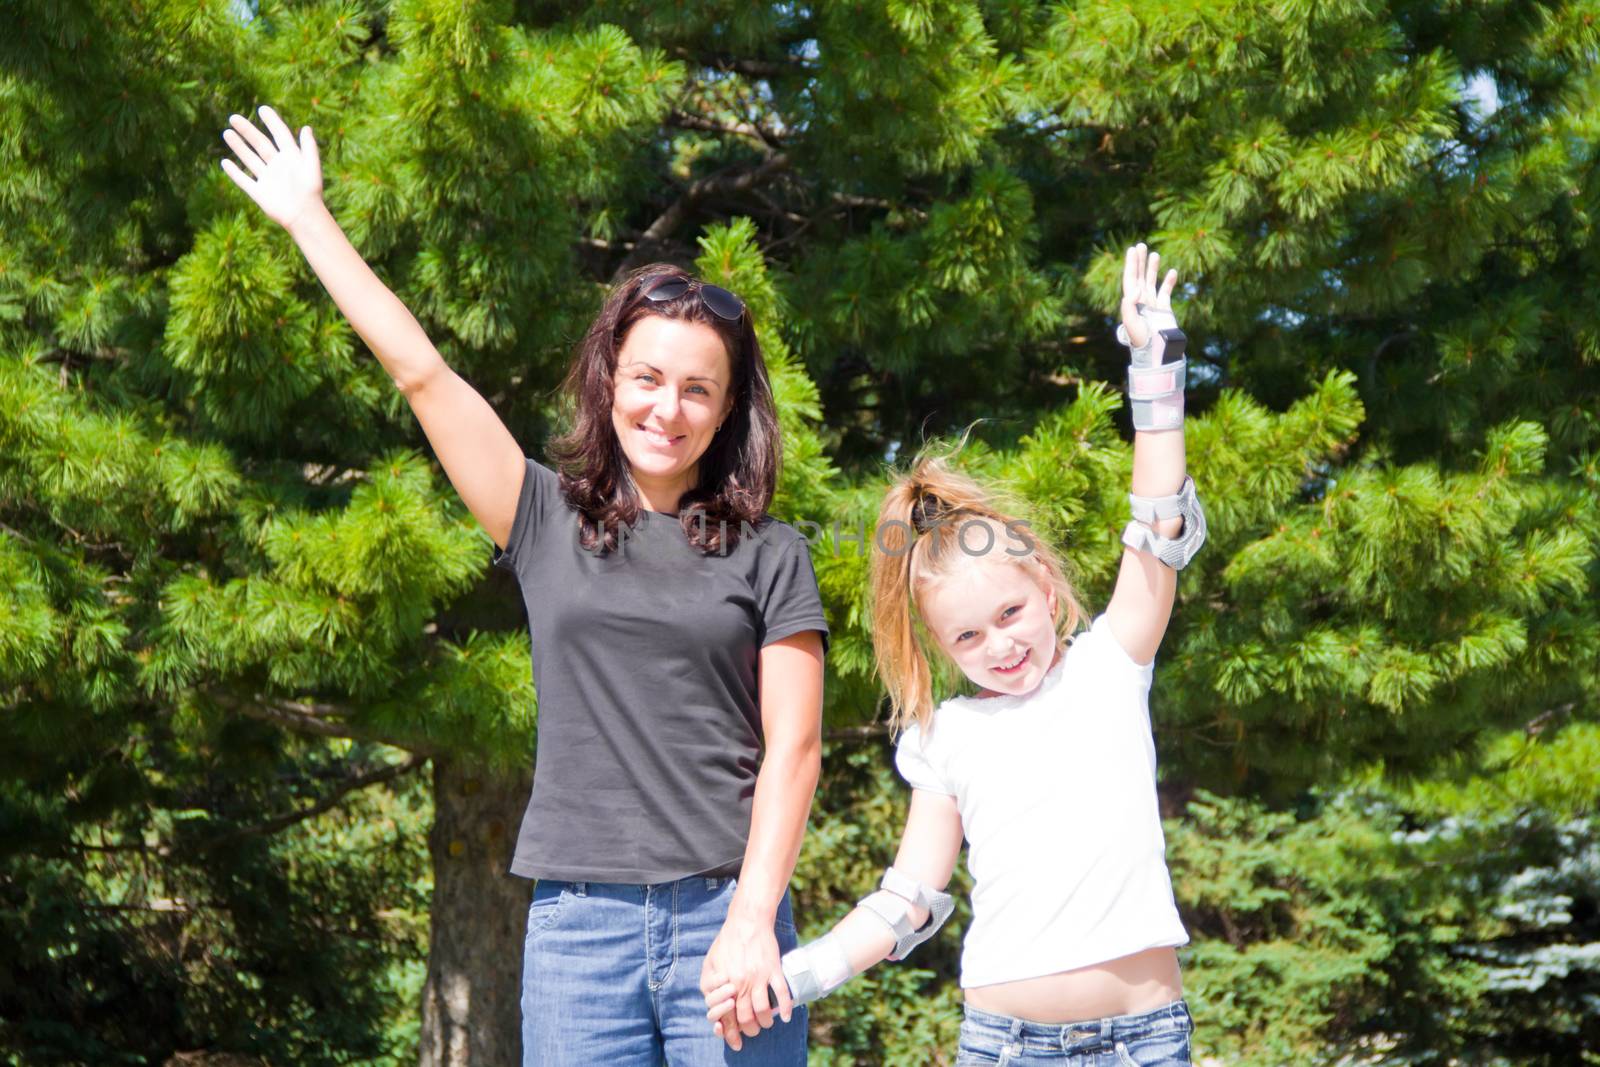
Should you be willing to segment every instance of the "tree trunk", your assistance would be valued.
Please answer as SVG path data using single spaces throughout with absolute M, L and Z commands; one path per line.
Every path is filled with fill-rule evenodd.
M 519 1004 L 523 938 L 530 893 L 529 883 L 508 873 L 516 825 L 528 797 L 529 779 L 496 779 L 444 756 L 433 760 L 435 817 L 429 840 L 434 880 L 428 974 L 423 993 L 420 1051 L 420 1067 L 516 1067 L 520 1062 Z

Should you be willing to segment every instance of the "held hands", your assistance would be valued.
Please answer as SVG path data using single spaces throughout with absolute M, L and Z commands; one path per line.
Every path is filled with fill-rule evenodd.
M 712 1024 L 714 1032 L 725 1039 L 735 1052 L 741 1048 L 741 1032 L 735 1018 L 726 1018 L 736 1012 L 735 985 L 716 972 L 706 972 L 702 984 L 709 983 L 711 987 L 703 992 L 708 1007 L 707 1018 Z M 786 998 L 789 994 L 786 981 L 776 981 L 769 989 L 777 1016 L 788 1022 L 792 1016 L 792 1009 L 786 1010 L 777 1004 L 780 998 Z M 752 1028 L 743 1036 L 752 1036 L 758 1031 Z
M 792 1015 L 792 1002 L 782 970 L 777 941 L 770 922 L 763 924 L 732 911 L 706 956 L 699 985 L 708 1005 L 708 1019 L 734 1052 L 741 1049 L 744 1037 L 752 1037 L 773 1025 L 775 1014 L 787 1023 Z
M 1155 331 L 1176 326 L 1171 307 L 1171 297 L 1177 278 L 1177 270 L 1169 270 L 1163 280 L 1160 275 L 1160 254 L 1150 251 L 1143 242 L 1127 249 L 1124 268 L 1121 313 L 1129 347 L 1140 350 L 1150 342 Z M 1161 343 L 1158 336 L 1153 362 L 1160 363 Z
M 263 105 L 258 114 L 272 136 L 265 135 L 248 119 L 237 114 L 230 116 L 230 128 L 223 133 L 224 141 L 254 178 L 247 177 L 232 159 L 223 159 L 221 168 L 274 221 L 289 230 L 313 208 L 321 206 L 323 186 L 319 152 L 309 126 L 302 127 L 298 143 L 290 129 L 271 107 Z

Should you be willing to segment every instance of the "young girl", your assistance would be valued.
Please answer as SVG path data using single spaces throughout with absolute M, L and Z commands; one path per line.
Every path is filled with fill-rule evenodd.
M 965 835 L 974 889 L 960 975 L 966 1001 L 957 1064 L 1188 1064 L 1191 1028 L 1174 949 L 1188 940 L 1172 897 L 1158 812 L 1147 696 L 1155 653 L 1171 614 L 1177 573 L 1204 540 L 1204 519 L 1186 473 L 1182 428 L 1183 338 L 1169 309 L 1176 271 L 1159 284 L 1159 257 L 1140 244 L 1126 253 L 1121 338 L 1133 351 L 1130 384 L 1135 430 L 1132 506 L 1119 577 L 1107 612 L 1074 637 L 1083 616 L 1055 553 L 995 506 L 979 486 L 934 459 L 924 459 L 888 493 L 878 520 L 880 553 L 873 560 L 874 624 L 878 663 L 901 731 L 895 762 L 914 790 L 900 849 L 882 884 L 828 934 L 787 954 L 782 963 L 796 1004 L 815 1000 L 885 957 L 898 960 L 935 931 L 953 908 L 946 886 Z M 946 656 L 979 690 L 932 707 L 930 654 Z M 732 989 L 707 975 L 708 1016 L 720 1029 Z

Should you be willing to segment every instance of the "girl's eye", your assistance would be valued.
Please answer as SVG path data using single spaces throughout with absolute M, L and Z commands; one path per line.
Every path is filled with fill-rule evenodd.
M 976 634 L 976 631 L 969 630 L 962 633 L 956 638 L 957 644 Z
M 1005 610 L 1002 615 L 1002 619 L 1010 617 L 1014 613 L 1021 610 L 1021 605 L 1013 605 Z

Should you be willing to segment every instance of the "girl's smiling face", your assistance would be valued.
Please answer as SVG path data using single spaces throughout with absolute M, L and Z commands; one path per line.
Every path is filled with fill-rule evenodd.
M 918 600 L 923 621 L 940 646 L 970 680 L 981 689 L 980 696 L 1028 694 L 1037 688 L 1054 662 L 1059 646 L 1055 621 L 1056 597 L 1037 576 L 1038 564 L 1031 559 L 1011 559 L 998 549 L 982 555 L 969 557 L 950 574 L 923 588 Z
M 730 359 L 720 336 L 705 324 L 646 314 L 630 327 L 618 352 L 613 385 L 612 421 L 617 437 L 648 509 L 673 511 L 680 495 L 696 485 L 698 461 L 710 444 L 718 426 L 732 409 Z

